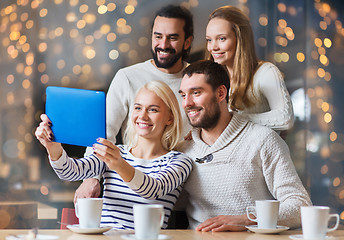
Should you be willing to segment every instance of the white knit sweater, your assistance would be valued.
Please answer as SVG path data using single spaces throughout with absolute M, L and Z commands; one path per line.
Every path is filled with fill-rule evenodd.
M 276 199 L 280 201 L 279 225 L 285 225 L 293 228 L 300 226 L 300 206 L 312 204 L 310 199 L 297 174 L 291 159 L 288 147 L 276 132 L 266 127 L 251 123 L 239 115 L 234 113 L 231 121 L 222 134 L 212 146 L 205 144 L 200 138 L 200 131 L 195 129 L 192 134 L 193 140 L 186 144 L 181 150 L 194 160 L 202 158 L 210 154 L 213 156 L 213 161 L 206 163 L 195 163 L 192 171 L 185 185 L 185 189 L 189 196 L 189 204 L 186 209 L 191 228 L 195 228 L 199 224 L 209 218 L 221 215 L 239 215 L 246 214 L 246 206 L 255 205 L 255 200 Z
M 249 97 L 254 103 L 254 105 L 245 109 L 240 113 L 248 117 L 252 122 L 269 127 L 274 130 L 286 130 L 292 128 L 294 121 L 294 117 L 292 103 L 287 89 L 281 73 L 277 67 L 271 63 L 267 62 L 260 66 L 254 76 L 253 83 L 253 89 L 248 93 Z

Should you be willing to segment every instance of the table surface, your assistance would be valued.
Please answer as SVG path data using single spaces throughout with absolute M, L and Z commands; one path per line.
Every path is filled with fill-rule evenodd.
M 245 231 L 243 232 L 219 232 L 215 233 L 209 232 L 200 232 L 192 230 L 162 230 L 160 234 L 165 234 L 171 237 L 170 240 L 214 240 L 230 239 L 241 240 L 277 240 L 290 239 L 289 237 L 290 235 L 301 234 L 301 231 L 291 231 L 289 230 L 279 234 L 259 234 Z M 50 230 L 44 229 L 37 232 L 42 235 L 51 235 L 58 236 L 58 239 L 77 240 L 112 240 L 117 240 L 122 239 L 120 235 L 128 234 L 132 234 L 134 231 L 120 231 L 112 230 L 107 232 L 103 234 L 92 235 L 88 234 L 82 234 L 74 233 L 69 230 L 56 230 L 58 229 Z M 27 234 L 29 230 L 23 230 L 10 229 L 6 230 L 0 230 L 0 239 L 6 239 L 6 236 L 11 235 L 16 235 Z M 338 230 L 327 234 L 331 236 L 330 240 L 339 239 L 344 239 L 344 230 Z

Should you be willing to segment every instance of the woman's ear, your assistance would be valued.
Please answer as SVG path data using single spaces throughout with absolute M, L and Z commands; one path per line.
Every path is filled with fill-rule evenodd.
M 169 116 L 169 118 L 166 124 L 167 126 L 171 125 L 174 121 L 174 118 L 172 113 L 170 113 Z

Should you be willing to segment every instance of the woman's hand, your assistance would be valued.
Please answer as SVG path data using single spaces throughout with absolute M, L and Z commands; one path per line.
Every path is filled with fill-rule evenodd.
M 113 144 L 109 141 L 103 138 L 98 138 L 97 141 L 100 144 L 94 144 L 93 146 L 94 152 L 98 158 L 105 162 L 107 166 L 111 169 L 116 171 L 117 168 L 124 162 L 125 162 L 123 158 L 121 157 L 119 148 Z
M 109 141 L 103 138 L 100 138 L 96 140 L 99 144 L 93 144 L 94 154 L 101 160 L 112 170 L 116 171 L 122 178 L 125 182 L 130 182 L 134 176 L 136 170 L 121 157 L 119 148 L 113 144 Z
M 35 132 L 36 137 L 40 142 L 47 150 L 52 160 L 56 160 L 61 157 L 62 153 L 62 147 L 60 143 L 53 142 L 54 136 L 52 131 L 50 127 L 52 124 L 50 120 L 46 114 L 42 114 L 40 117 L 42 121 L 37 128 Z

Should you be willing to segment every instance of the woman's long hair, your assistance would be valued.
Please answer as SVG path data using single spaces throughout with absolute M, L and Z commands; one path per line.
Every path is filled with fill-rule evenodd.
M 253 88 L 253 77 L 259 66 L 259 61 L 256 55 L 253 34 L 252 28 L 248 17 L 238 8 L 231 6 L 224 6 L 215 10 L 214 12 L 210 14 L 208 22 L 215 18 L 223 19 L 231 23 L 237 39 L 237 43 L 233 66 L 233 76 L 231 76 L 229 99 L 229 106 L 234 110 L 241 110 L 254 104 L 248 95 L 248 90 Z M 209 55 L 209 59 L 214 60 L 210 53 Z
M 172 115 L 173 119 L 173 123 L 167 126 L 166 127 L 162 136 L 161 141 L 164 148 L 169 151 L 175 148 L 179 141 L 181 137 L 182 129 L 182 123 L 180 109 L 179 104 L 177 100 L 175 95 L 171 89 L 166 83 L 159 81 L 151 81 L 143 86 L 137 91 L 136 96 L 138 95 L 141 89 L 145 89 L 155 93 L 165 103 L 169 109 Z M 138 141 L 138 136 L 134 128 L 134 124 L 131 120 L 132 111 L 130 114 L 129 121 L 127 128 L 124 135 L 124 141 L 128 146 L 132 148 L 136 146 Z

